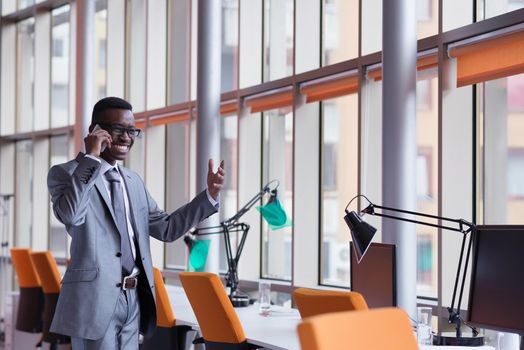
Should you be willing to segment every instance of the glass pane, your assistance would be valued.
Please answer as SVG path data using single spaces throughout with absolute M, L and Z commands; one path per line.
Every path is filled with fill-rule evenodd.
M 223 188 L 220 193 L 220 220 L 221 222 L 234 216 L 237 212 L 237 208 L 238 168 L 237 164 L 238 158 L 238 120 L 237 116 L 229 116 L 227 117 L 221 117 L 220 122 L 221 139 L 220 152 L 221 157 L 225 162 L 225 170 L 226 176 Z M 219 268 L 221 272 L 227 271 L 227 256 L 223 237 L 219 237 L 219 246 Z M 234 233 L 230 236 L 231 240 L 232 254 L 236 253 L 235 248 L 241 237 L 239 233 L 237 237 Z
M 439 13 L 438 8 L 439 0 L 417 0 L 416 4 L 417 6 L 417 38 L 420 39 L 428 37 L 434 35 L 438 34 L 438 19 Z
M 135 112 L 145 111 L 146 81 L 146 7 L 147 3 L 143 1 L 134 1 L 128 0 L 126 9 L 127 11 L 127 23 L 126 27 L 128 32 L 127 58 L 127 96 L 128 100 L 133 106 Z
M 436 69 L 418 71 L 417 90 L 417 149 L 416 172 L 417 202 L 417 212 L 438 215 L 438 154 L 439 150 L 438 135 L 438 82 Z M 436 298 L 438 294 L 438 229 L 417 224 L 417 295 Z
M 186 0 L 174 0 L 168 2 L 169 13 L 168 28 L 168 104 L 174 104 L 189 101 L 190 53 L 190 1 Z M 196 59 L 196 55 L 193 59 Z
M 60 223 L 56 218 L 53 212 L 51 203 L 50 202 L 49 219 L 49 249 L 55 257 L 67 257 L 67 233 L 63 224 Z M 68 159 L 68 142 L 67 135 L 61 135 L 59 136 L 51 137 L 50 142 L 50 167 L 66 162 Z
M 70 42 L 69 38 L 70 34 L 70 6 L 66 5 L 52 11 L 52 22 L 51 65 L 51 128 L 59 127 L 68 125 L 69 89 L 69 72 Z
M 96 0 L 96 8 L 94 30 L 94 40 L 95 40 L 92 60 L 94 76 L 93 79 L 93 100 L 91 105 L 93 105 L 102 98 L 106 97 L 106 86 L 107 50 L 107 5 L 106 0 Z
M 291 75 L 293 71 L 293 15 L 294 11 L 293 0 L 264 0 L 264 81 L 269 81 L 285 77 Z
M 32 131 L 33 127 L 34 111 L 34 96 L 33 98 L 34 89 L 34 18 L 30 18 L 17 24 L 17 103 L 16 132 L 25 132 Z
M 263 143 L 262 147 L 263 157 L 262 167 L 264 184 L 272 180 L 277 180 L 281 183 L 278 188 L 278 198 L 288 218 L 293 217 L 293 144 L 293 115 L 290 107 L 268 111 L 263 114 Z M 276 230 L 271 230 L 265 220 L 262 220 L 262 277 L 291 280 L 292 227 L 290 226 Z M 262 204 L 266 204 L 266 199 Z
M 484 224 L 522 224 L 522 211 L 524 207 L 524 187 L 521 182 L 524 177 L 524 140 L 522 136 L 524 129 L 524 74 L 523 74 L 484 83 L 484 104 L 483 129 L 484 141 L 479 146 L 484 163 L 479 166 L 478 173 L 481 177 L 481 184 L 482 188 L 480 201 Z
M 15 202 L 15 245 L 17 247 L 31 247 L 32 229 L 32 194 L 33 172 L 33 145 L 31 140 L 21 141 L 16 143 L 16 169 Z
M 493 17 L 513 11 L 519 9 L 524 8 L 524 0 L 477 0 L 477 16 L 478 20 L 487 19 Z
M 172 124 L 167 126 L 167 142 L 166 165 L 166 177 L 169 181 L 166 181 L 166 211 L 170 212 L 177 209 L 189 201 L 189 171 L 190 167 L 189 162 L 189 122 L 183 122 Z M 183 239 L 179 239 L 174 242 L 166 245 L 166 266 L 171 268 L 186 269 L 187 259 L 187 248 Z
M 33 5 L 35 2 L 35 0 L 18 0 L 18 9 L 23 9 Z
M 222 0 L 222 9 L 223 13 L 222 18 L 222 51 L 221 74 L 221 91 L 224 92 L 236 89 L 237 85 L 238 63 L 238 58 L 237 54 L 238 50 L 238 0 Z
M 322 283 L 325 284 L 349 287 L 350 282 L 349 233 L 342 214 L 349 199 L 353 198 L 358 192 L 358 175 L 359 171 L 358 158 L 358 98 L 357 93 L 331 100 L 326 101 L 322 103 L 322 200 L 322 244 L 321 255 Z
M 442 18 L 443 26 L 443 32 L 448 31 L 454 29 L 473 23 L 473 18 L 474 0 L 463 0 L 459 1 L 453 0 L 443 0 L 443 20 Z
M 362 2 L 362 25 L 361 36 L 362 54 L 365 55 L 382 50 L 382 0 L 367 0 Z
M 355 0 L 323 0 L 323 47 L 322 66 L 333 64 L 353 58 L 358 55 L 358 33 L 359 25 L 358 21 L 359 11 L 359 1 Z

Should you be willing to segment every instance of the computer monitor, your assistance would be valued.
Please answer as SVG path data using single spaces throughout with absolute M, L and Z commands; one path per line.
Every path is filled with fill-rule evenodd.
M 473 254 L 469 303 L 468 322 L 478 327 L 516 333 L 524 334 L 524 270 L 523 266 L 524 246 L 524 225 L 479 225 L 473 232 Z
M 351 263 L 350 268 L 351 290 L 361 293 L 370 308 L 393 306 L 397 305 L 396 294 L 396 268 L 395 245 L 390 244 L 374 243 L 371 244 L 362 260 L 358 264 L 353 247 L 353 243 L 350 241 L 350 257 Z

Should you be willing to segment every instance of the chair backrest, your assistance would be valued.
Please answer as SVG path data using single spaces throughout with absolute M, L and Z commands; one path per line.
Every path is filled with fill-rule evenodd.
M 302 350 L 360 349 L 373 350 L 418 350 L 418 345 L 407 315 L 403 310 L 396 308 L 379 308 L 374 310 L 360 311 L 349 311 L 320 315 L 308 318 L 298 325 L 298 332 Z
M 153 268 L 154 274 L 154 279 L 156 298 L 157 327 L 171 328 L 175 326 L 176 324 L 175 318 L 172 309 L 167 291 L 164 282 L 161 272 L 158 268 Z
M 56 294 L 60 292 L 61 281 L 61 277 L 55 259 L 50 251 L 46 251 L 42 252 L 34 252 L 30 254 L 33 265 L 35 268 L 42 284 L 43 292 L 46 294 Z
M 30 256 L 32 250 L 28 248 L 12 248 L 10 251 L 12 261 L 18 281 L 19 286 L 22 288 L 28 288 L 41 287 L 41 282 L 39 278 Z
M 204 339 L 209 342 L 228 343 L 243 343 L 246 339 L 243 328 L 233 307 L 219 278 L 216 274 L 204 272 L 185 272 L 178 275 L 198 321 Z
M 321 314 L 344 311 L 369 310 L 366 301 L 360 293 L 347 291 L 341 291 L 319 290 L 304 288 L 298 288 L 293 293 L 293 297 L 302 318 L 304 318 Z

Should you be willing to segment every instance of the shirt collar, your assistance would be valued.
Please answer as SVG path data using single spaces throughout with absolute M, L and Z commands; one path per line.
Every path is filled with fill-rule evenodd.
M 103 174 L 104 174 L 108 171 L 114 169 L 116 169 L 119 173 L 120 175 L 120 172 L 118 168 L 118 161 L 114 166 L 110 164 L 104 159 L 100 157 L 99 158 L 101 162 L 101 169 L 100 173 Z

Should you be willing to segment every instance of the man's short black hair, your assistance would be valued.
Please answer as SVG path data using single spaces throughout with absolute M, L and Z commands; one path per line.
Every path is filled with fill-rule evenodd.
M 123 109 L 132 111 L 132 105 L 128 102 L 123 99 L 116 97 L 107 97 L 100 100 L 94 105 L 92 115 L 91 125 L 94 125 L 100 122 L 101 117 L 104 111 L 111 109 Z

